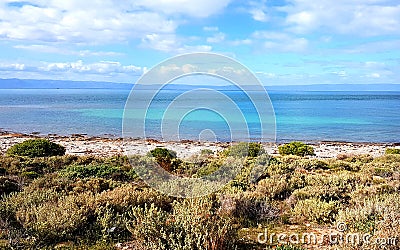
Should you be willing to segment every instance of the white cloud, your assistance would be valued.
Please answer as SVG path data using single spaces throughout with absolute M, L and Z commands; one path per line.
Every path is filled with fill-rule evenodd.
M 230 0 L 213 1 L 209 0 L 200 1 L 180 0 L 130 0 L 126 1 L 110 0 L 85 1 L 79 0 L 32 0 L 28 2 L 19 1 L 21 6 L 10 5 L 11 0 L 0 3 L 0 39 L 13 40 L 22 40 L 46 42 L 69 42 L 74 43 L 97 44 L 128 41 L 129 39 L 142 38 L 148 34 L 173 34 L 182 19 L 178 16 L 201 18 L 207 17 L 221 11 L 229 4 Z
M 202 28 L 204 29 L 203 30 L 208 32 L 211 31 L 216 32 L 220 29 L 218 27 L 214 26 L 206 26 Z
M 58 54 L 65 55 L 71 55 L 83 57 L 94 56 L 99 56 L 103 57 L 108 56 L 112 57 L 115 56 L 120 56 L 124 54 L 116 52 L 108 51 L 103 51 L 81 50 L 72 50 L 64 48 L 47 45 L 41 44 L 33 44 L 31 45 L 17 45 L 13 46 L 13 48 L 31 51 L 42 53 Z
M 295 37 L 290 35 L 286 33 L 279 32 L 261 31 L 256 31 L 250 36 L 257 41 L 256 44 L 261 44 L 261 48 L 268 52 L 303 52 L 308 49 L 309 43 L 307 39 L 302 37 Z
M 224 33 L 220 32 L 215 34 L 211 37 L 209 37 L 205 40 L 209 43 L 220 43 L 224 41 L 225 40 L 225 36 L 226 36 Z
M 125 66 L 118 62 L 105 61 L 101 61 L 96 63 L 86 64 L 81 60 L 75 62 L 63 63 L 48 63 L 45 65 L 37 68 L 38 70 L 52 72 L 67 72 L 84 73 L 101 74 L 124 73 L 133 73 L 142 72 L 142 68 L 135 66 L 131 65 Z
M 341 71 L 333 72 L 332 71 L 333 74 L 338 76 L 341 77 L 347 77 L 348 75 L 346 71 L 342 70 Z
M 270 19 L 267 13 L 268 9 L 267 8 L 267 1 L 265 0 L 261 0 L 263 1 L 252 1 L 248 2 L 247 12 L 250 14 L 255 21 L 263 22 L 267 22 Z
M 372 74 L 368 74 L 365 76 L 372 78 L 379 78 L 382 76 L 378 73 L 370 73 Z
M 17 63 L 9 63 L 11 64 L 4 63 L 0 63 L 0 71 L 22 71 L 26 69 L 25 64 Z
M 219 1 L 211 0 L 194 1 L 192 0 L 151 0 L 153 1 L 145 0 L 132 0 L 129 2 L 133 2 L 137 5 L 145 7 L 153 10 L 159 12 L 163 12 L 167 14 L 181 14 L 190 16 L 194 17 L 203 18 L 217 13 L 227 7 L 231 0 L 217 0 Z
M 250 12 L 251 16 L 252 14 L 253 19 L 257 21 L 264 22 L 268 21 L 269 19 L 265 12 L 263 10 L 259 9 L 254 9 L 250 10 Z
M 276 73 L 266 72 L 255 72 L 255 74 L 261 77 L 269 79 L 274 78 L 278 77 L 277 76 L 277 74 Z
M 241 39 L 230 41 L 228 41 L 228 45 L 229 44 L 233 46 L 249 45 L 251 45 L 253 42 L 253 40 L 248 38 L 246 39 Z
M 326 33 L 334 32 L 340 34 L 347 34 L 359 36 L 370 36 L 392 34 L 400 34 L 400 5 L 398 1 L 380 0 L 352 0 L 340 1 L 322 0 L 318 1 L 310 0 L 289 0 L 290 4 L 279 9 L 287 13 L 286 22 L 291 31 L 298 33 L 310 33 L 316 31 L 320 31 Z
M 142 40 L 142 47 L 149 48 L 165 52 L 183 53 L 192 52 L 207 52 L 212 50 L 212 47 L 207 45 L 192 45 L 194 46 L 184 44 L 184 40 L 179 38 L 175 35 L 166 35 L 154 34 L 150 34 L 145 36 Z
M 57 79 L 80 80 L 97 80 L 102 81 L 106 80 L 116 82 L 130 82 L 138 76 L 143 74 L 146 69 L 135 65 L 124 65 L 119 62 L 107 61 L 102 61 L 91 63 L 86 63 L 81 60 L 73 62 L 45 62 L 28 64 L 30 63 L 20 63 L 0 62 L 0 76 L 7 78 L 19 77 L 21 78 L 44 79 Z

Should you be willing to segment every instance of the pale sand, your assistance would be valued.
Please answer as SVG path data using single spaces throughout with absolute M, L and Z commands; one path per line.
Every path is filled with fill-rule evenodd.
M 164 147 L 173 150 L 177 152 L 178 157 L 183 158 L 187 158 L 193 155 L 199 154 L 204 149 L 210 149 L 216 152 L 228 147 L 230 143 L 218 143 L 196 142 L 187 141 L 179 142 L 161 142 L 153 140 L 146 141 L 140 140 L 123 141 L 122 139 L 112 139 L 82 136 L 68 137 L 53 136 L 48 138 L 52 141 L 60 144 L 66 147 L 66 153 L 73 155 L 88 155 L 106 157 L 116 155 L 123 155 L 127 152 L 130 154 L 138 154 L 143 155 L 147 153 L 151 150 L 157 147 Z M 374 157 L 383 155 L 387 147 L 394 147 L 389 144 L 367 143 L 321 142 L 313 144 L 317 158 L 334 158 L 341 154 L 355 155 L 368 154 Z M 28 135 L 4 133 L 0 135 L 0 154 L 4 154 L 8 148 L 16 143 L 35 137 Z M 274 155 L 278 154 L 278 145 L 274 144 L 264 144 L 264 147 L 268 153 Z

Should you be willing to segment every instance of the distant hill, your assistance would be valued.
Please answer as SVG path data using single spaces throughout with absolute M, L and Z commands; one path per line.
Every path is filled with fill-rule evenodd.
M 125 83 L 100 82 L 94 81 L 74 81 L 52 80 L 14 79 L 0 79 L 0 89 L 79 89 L 125 89 L 130 90 L 133 86 L 133 84 Z M 275 86 L 265 86 L 267 91 L 400 91 L 400 84 L 316 84 L 314 85 L 297 85 Z M 186 90 L 193 89 L 194 85 L 174 84 L 169 84 L 166 89 L 179 89 Z M 209 86 L 205 85 L 200 87 L 205 88 L 210 88 L 220 90 L 236 90 L 235 86 Z M 140 86 L 141 89 L 152 89 L 160 85 L 146 85 L 144 86 Z
M 62 89 L 131 89 L 133 85 L 132 84 L 124 83 L 99 82 L 91 81 L 74 81 L 52 80 L 42 80 L 22 79 L 18 79 L 12 78 L 14 79 L 0 79 L 0 89 L 55 89 L 59 88 Z
M 313 85 L 298 85 L 276 86 L 267 86 L 265 87 L 267 91 L 400 91 L 400 84 L 317 84 Z

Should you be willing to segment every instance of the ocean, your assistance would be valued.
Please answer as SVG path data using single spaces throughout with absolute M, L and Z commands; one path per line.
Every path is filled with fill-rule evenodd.
M 400 142 L 400 92 L 366 91 L 355 92 L 349 91 L 268 91 L 276 118 L 276 141 L 285 142 L 296 140 L 305 141 L 393 142 Z M 4 131 L 11 131 L 25 133 L 56 134 L 60 135 L 85 134 L 92 136 L 122 136 L 122 119 L 126 102 L 129 95 L 129 90 L 108 89 L 0 89 L 0 128 Z M 218 107 L 220 100 L 211 98 L 206 95 L 180 100 L 179 105 L 170 105 L 172 99 L 182 93 L 177 90 L 166 90 L 152 101 L 146 116 L 146 136 L 155 139 L 163 139 L 160 130 L 161 123 L 160 118 L 166 108 L 170 108 L 168 119 L 174 124 L 180 124 L 178 131 L 180 139 L 194 140 L 207 138 L 211 140 L 226 141 L 233 140 L 229 130 L 239 117 L 231 116 L 225 117 L 209 111 L 206 107 Z M 235 103 L 244 114 L 252 139 L 257 140 L 260 136 L 257 114 L 252 111 L 252 103 L 242 93 L 235 91 L 224 91 L 225 95 L 233 99 Z M 186 114 L 183 118 L 178 111 L 181 107 L 191 106 L 199 103 L 199 110 Z M 248 127 L 235 126 L 234 134 L 245 135 Z M 127 117 L 134 124 L 141 119 L 134 115 Z M 203 132 L 209 136 L 198 137 Z M 138 97 L 137 103 L 145 101 Z M 145 97 L 147 90 L 141 90 Z

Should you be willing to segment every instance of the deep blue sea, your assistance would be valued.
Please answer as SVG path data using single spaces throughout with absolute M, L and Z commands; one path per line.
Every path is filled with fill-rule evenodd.
M 388 142 L 400 142 L 400 92 L 294 92 L 268 92 L 276 117 L 276 141 L 290 141 L 294 140 L 315 141 Z M 129 90 L 83 89 L 0 89 L 0 126 L 1 130 L 27 133 L 38 132 L 45 135 L 50 134 L 68 135 L 77 133 L 99 136 L 107 135 L 122 136 L 122 120 L 125 104 L 129 94 Z M 178 115 L 167 118 L 177 121 L 180 125 L 179 131 L 181 139 L 197 139 L 201 131 L 208 129 L 214 133 L 218 141 L 229 141 L 229 126 L 224 118 L 205 110 L 200 110 L 188 114 L 183 118 Z M 199 104 L 199 108 L 210 106 L 218 106 L 219 101 L 205 96 L 200 96 L 196 99 L 182 99 L 178 106 L 168 107 L 170 98 L 178 94 L 170 90 L 163 93 L 153 101 L 147 114 L 147 135 L 161 140 L 159 131 L 160 123 L 158 114 L 163 113 L 166 108 L 177 109 L 186 105 Z M 232 91 L 227 91 L 226 95 L 233 98 L 238 107 L 244 112 L 252 135 L 257 139 L 257 129 L 256 118 L 251 111 L 251 103 L 239 93 Z M 243 131 L 236 129 L 235 133 L 245 133 L 247 128 L 243 127 Z M 140 118 L 132 116 L 132 122 Z M 172 110 L 171 114 L 180 114 Z M 138 98 L 137 103 L 144 101 Z M 228 119 L 237 119 L 233 116 Z

